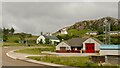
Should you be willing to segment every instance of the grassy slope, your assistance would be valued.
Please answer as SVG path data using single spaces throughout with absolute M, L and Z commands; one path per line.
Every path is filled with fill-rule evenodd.
M 68 29 L 68 34 L 72 35 L 71 34 L 76 36 L 80 35 L 78 36 L 82 36 L 86 34 L 87 31 L 88 33 L 88 30 L 80 30 L 74 29 L 70 29 L 69 31 Z
M 53 63 L 65 65 L 72 66 L 87 66 L 87 63 L 85 63 L 89 61 L 89 57 L 59 57 L 53 56 L 49 56 L 41 57 L 43 56 L 39 57 L 35 57 L 31 56 L 32 57 L 27 57 L 38 61 L 41 61 Z M 96 64 L 91 64 L 90 62 L 90 66 L 96 66 Z
M 18 43 L 18 42 L 20 39 L 19 35 L 9 35 L 8 38 L 8 40 L 2 44 L 5 46 L 17 46 L 26 45 L 24 44 Z M 27 39 L 29 43 L 28 44 L 30 43 L 32 45 L 36 45 L 35 42 L 35 41 L 37 38 L 37 36 L 33 36 L 28 38 Z

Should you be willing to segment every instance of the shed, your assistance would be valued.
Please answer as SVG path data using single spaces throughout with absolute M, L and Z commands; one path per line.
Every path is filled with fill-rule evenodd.
M 100 55 L 120 55 L 120 45 L 101 45 L 100 48 Z

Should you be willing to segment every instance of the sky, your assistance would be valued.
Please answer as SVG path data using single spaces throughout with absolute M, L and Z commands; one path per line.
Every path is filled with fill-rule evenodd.
M 93 19 L 98 19 L 104 17 L 109 16 L 117 18 L 118 16 L 118 3 L 116 2 L 3 2 L 2 5 L 2 26 L 5 27 L 9 28 L 13 27 L 16 31 L 17 32 L 23 32 L 30 33 L 38 35 L 41 33 L 39 32 L 51 32 L 51 33 L 55 32 L 60 29 L 66 26 L 72 25 L 73 24 L 78 21 L 88 20 Z M 0 17 L 1 19 L 1 15 Z

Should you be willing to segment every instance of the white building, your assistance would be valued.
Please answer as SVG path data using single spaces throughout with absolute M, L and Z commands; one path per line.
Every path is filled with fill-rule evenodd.
M 120 50 L 120 45 L 101 45 L 100 48 L 100 55 L 120 55 L 120 52 L 119 54 Z
M 64 41 L 60 43 L 56 46 L 56 52 L 70 52 L 79 53 L 83 46 L 83 44 L 82 46 L 83 42 L 87 39 L 83 38 L 73 38 L 71 39 L 70 39 L 66 41 Z
M 67 30 L 68 29 L 64 28 L 60 30 L 61 34 L 68 34 Z
M 46 36 L 48 35 L 41 35 L 37 38 L 36 42 L 38 45 L 41 41 L 44 45 L 46 43 L 46 39 L 49 39 L 49 42 L 52 42 L 49 44 L 55 44 L 55 42 L 58 43 L 61 41 L 55 36 L 50 35 Z
M 96 31 L 90 31 L 85 34 L 89 35 L 97 35 L 99 33 Z
M 109 34 L 112 35 L 118 35 L 120 32 L 118 31 L 110 31 Z

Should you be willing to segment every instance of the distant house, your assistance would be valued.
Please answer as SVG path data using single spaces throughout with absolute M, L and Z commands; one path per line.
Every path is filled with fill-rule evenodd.
M 97 35 L 99 33 L 96 31 L 90 31 L 85 34 L 89 35 Z
M 61 53 L 66 52 L 75 52 L 79 53 L 83 46 L 83 42 L 87 39 L 83 38 L 74 38 L 70 39 L 66 41 L 64 41 L 60 43 L 56 46 L 56 52 L 63 52 Z
M 64 28 L 60 30 L 60 33 L 63 34 L 68 34 L 67 30 L 68 29 Z
M 120 32 L 118 31 L 110 31 L 109 34 L 112 35 L 116 35 L 120 34 Z
M 60 42 L 60 41 L 56 36 L 48 35 L 41 35 L 37 38 L 36 43 L 39 44 L 40 43 L 45 44 L 46 43 L 46 39 L 47 39 L 49 44 L 56 44 Z
M 84 53 L 99 53 L 100 49 L 100 45 L 103 44 L 102 42 L 95 38 L 89 38 L 83 42 L 83 49 Z

